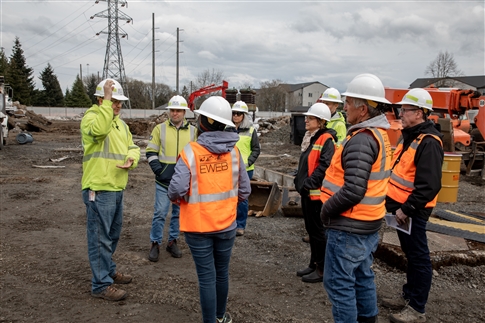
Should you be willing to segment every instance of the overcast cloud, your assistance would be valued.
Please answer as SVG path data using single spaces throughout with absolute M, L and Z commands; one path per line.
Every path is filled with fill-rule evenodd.
M 362 73 L 372 73 L 380 77 L 385 86 L 407 88 L 415 79 L 430 76 L 425 74 L 426 67 L 442 50 L 452 53 L 460 70 L 467 76 L 485 74 L 485 1 L 236 1 L 128 1 L 128 6 L 119 9 L 134 20 L 130 23 L 120 20 L 119 25 L 129 36 L 120 40 L 126 76 L 148 82 L 152 81 L 152 13 L 155 13 L 156 81 L 176 88 L 176 28 L 184 29 L 180 32 L 179 79 L 180 89 L 208 69 L 222 72 L 232 89 L 248 84 L 257 89 L 261 82 L 279 79 L 287 83 L 297 83 L 318 81 L 343 91 L 355 75 Z M 37 86 L 42 87 L 38 77 L 48 62 L 52 65 L 64 91 L 71 86 L 82 65 L 83 73 L 102 73 L 108 35 L 98 32 L 107 30 L 108 19 L 90 17 L 107 9 L 107 2 L 90 0 L 54 1 L 42 1 L 0 0 L 1 12 L 0 44 L 10 58 L 15 37 L 19 37 L 29 67 L 34 68 Z

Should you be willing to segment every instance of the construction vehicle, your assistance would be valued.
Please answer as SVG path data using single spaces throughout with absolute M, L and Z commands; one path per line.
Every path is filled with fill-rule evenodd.
M 195 103 L 195 99 L 201 96 L 211 93 L 219 91 L 223 92 L 221 94 L 222 97 L 226 98 L 226 91 L 228 88 L 228 83 L 227 81 L 223 81 L 222 86 L 217 86 L 214 84 L 212 84 L 208 86 L 203 87 L 193 92 L 189 95 L 188 101 L 188 105 L 189 109 L 193 111 L 196 108 Z
M 8 120 L 9 116 L 13 113 L 14 109 L 11 98 L 12 94 L 12 88 L 5 84 L 4 76 L 0 76 L 0 120 L 1 124 L 0 135 L 0 151 L 7 144 L 8 130 L 9 132 L 8 125 Z
M 482 172 L 482 177 L 485 176 L 483 169 L 485 154 L 485 143 L 483 138 L 485 137 L 485 95 L 473 90 L 449 89 L 425 88 L 430 94 L 433 100 L 433 111 L 429 118 L 439 125 L 440 131 L 444 134 L 443 143 L 443 147 L 446 152 L 458 152 L 462 155 L 464 163 L 467 167 L 466 173 L 469 175 L 474 172 Z M 386 116 L 391 125 L 388 133 L 392 146 L 396 146 L 398 140 L 401 135 L 402 124 L 399 118 L 400 105 L 393 105 L 391 110 L 386 112 Z M 410 89 L 385 88 L 385 98 L 391 102 L 399 102 Z

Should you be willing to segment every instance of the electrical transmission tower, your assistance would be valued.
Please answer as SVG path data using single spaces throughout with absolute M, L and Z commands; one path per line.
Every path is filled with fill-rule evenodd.
M 119 20 L 122 20 L 128 23 L 132 22 L 132 18 L 118 10 L 118 4 L 122 7 L 127 6 L 127 0 L 96 0 L 95 3 L 99 3 L 99 1 L 106 1 L 108 5 L 108 9 L 98 13 L 91 17 L 92 20 L 95 17 L 104 18 L 108 18 L 108 31 L 99 31 L 96 35 L 103 33 L 108 35 L 106 49 L 102 78 L 104 79 L 111 78 L 119 81 L 124 90 L 125 95 L 129 98 L 128 90 L 126 84 L 126 78 L 120 42 L 120 36 L 123 38 L 128 36 L 119 25 Z M 125 101 L 130 109 L 131 109 L 131 105 L 129 101 Z

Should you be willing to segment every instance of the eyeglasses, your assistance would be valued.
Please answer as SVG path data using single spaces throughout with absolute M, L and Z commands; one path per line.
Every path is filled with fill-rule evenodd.
M 316 120 L 317 118 L 313 116 L 305 116 L 305 119 L 308 120 Z
M 420 110 L 419 108 L 411 108 L 407 109 L 401 108 L 401 113 L 403 114 L 409 111 L 413 111 Z
M 244 112 L 235 111 L 231 113 L 233 114 L 231 115 L 236 116 L 240 116 L 244 114 Z
M 112 100 L 111 98 L 112 104 L 117 104 L 121 102 L 122 101 L 117 100 L 112 98 Z

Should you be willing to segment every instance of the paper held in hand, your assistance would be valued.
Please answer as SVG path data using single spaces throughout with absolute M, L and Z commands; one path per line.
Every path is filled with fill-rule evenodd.
M 386 224 L 391 227 L 395 228 L 410 235 L 411 234 L 411 230 L 412 218 L 408 217 L 406 222 L 402 225 L 398 224 L 395 215 L 391 214 L 386 214 L 385 217 Z

